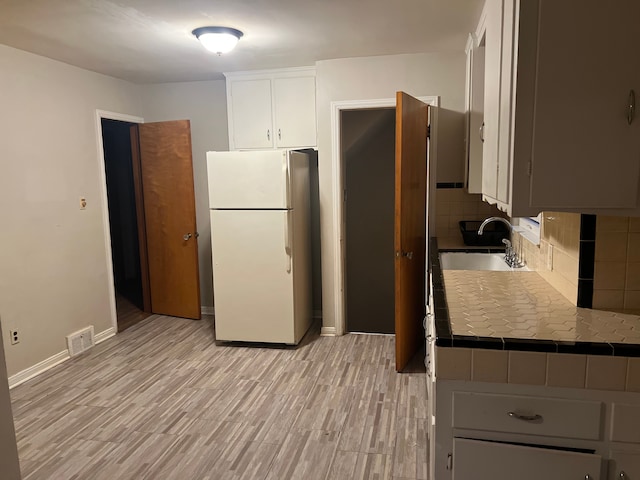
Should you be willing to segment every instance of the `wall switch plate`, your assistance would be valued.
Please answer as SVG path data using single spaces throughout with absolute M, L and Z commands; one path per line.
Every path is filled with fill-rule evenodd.
M 548 246 L 547 255 L 547 269 L 550 271 L 554 270 L 553 269 L 553 245 L 549 244 Z
M 10 341 L 11 345 L 14 345 L 19 343 L 19 339 L 18 332 L 17 330 L 10 330 Z
M 85 197 L 80 197 L 79 201 L 80 207 L 81 211 L 82 210 L 86 209 L 87 203 L 87 202 Z

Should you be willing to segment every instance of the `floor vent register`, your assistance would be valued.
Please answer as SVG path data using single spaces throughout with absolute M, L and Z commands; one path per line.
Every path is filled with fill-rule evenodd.
M 86 328 L 73 333 L 67 336 L 67 346 L 71 357 L 81 354 L 95 345 L 94 338 L 94 326 L 90 326 Z

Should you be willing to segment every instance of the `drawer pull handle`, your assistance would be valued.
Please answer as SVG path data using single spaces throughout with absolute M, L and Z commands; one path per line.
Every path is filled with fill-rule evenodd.
M 623 471 L 621 471 L 619 475 L 619 479 L 622 480 L 626 480 L 628 478 L 625 472 Z
M 524 415 L 511 411 L 507 413 L 510 417 L 518 419 L 523 421 L 530 422 L 538 423 L 542 422 L 543 418 L 542 416 L 538 414 L 530 415 Z

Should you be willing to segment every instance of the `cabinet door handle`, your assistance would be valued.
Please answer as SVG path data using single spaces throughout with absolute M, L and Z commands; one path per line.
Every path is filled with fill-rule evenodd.
M 481 142 L 484 143 L 485 139 L 484 138 L 484 133 L 485 123 L 483 122 L 479 129 L 479 134 Z
M 543 418 L 540 414 L 526 415 L 520 414 L 516 412 L 511 411 L 507 414 L 512 418 L 516 418 L 516 419 L 528 422 L 537 422 L 535 423 L 542 422 Z
M 624 471 L 620 471 L 619 478 L 621 480 L 627 480 L 628 477 L 627 476 L 625 472 Z
M 267 139 L 270 140 L 270 131 L 268 128 L 267 133 Z
M 278 129 L 278 139 L 281 140 L 281 129 Z
M 631 89 L 629 94 L 628 101 L 628 115 L 627 117 L 628 123 L 630 126 L 633 122 L 635 115 L 635 93 L 633 89 Z

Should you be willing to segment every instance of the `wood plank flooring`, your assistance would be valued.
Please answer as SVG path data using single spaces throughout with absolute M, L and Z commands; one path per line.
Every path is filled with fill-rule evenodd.
M 145 312 L 139 308 L 132 302 L 123 295 L 116 293 L 116 300 L 117 320 L 118 332 L 122 332 L 152 315 L 153 314 Z
M 375 479 L 427 479 L 427 422 L 425 373 L 395 373 L 393 336 L 351 335 L 340 337 L 320 337 L 316 328 L 295 348 L 215 345 L 211 317 L 201 322 L 154 315 L 89 351 L 12 390 L 13 407 L 23 479 L 212 479 L 306 480 Z

